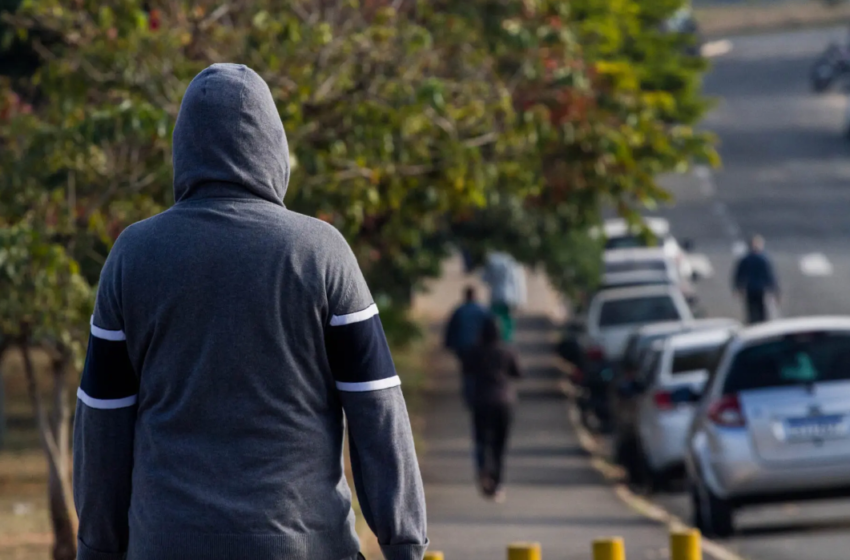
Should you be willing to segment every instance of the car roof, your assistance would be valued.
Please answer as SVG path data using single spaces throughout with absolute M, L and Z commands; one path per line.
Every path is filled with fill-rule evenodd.
M 654 284 L 650 285 L 607 289 L 599 292 L 592 298 L 606 301 L 622 299 L 629 299 L 645 297 L 650 297 L 662 295 L 673 295 L 680 292 L 677 287 L 667 284 Z
M 673 334 L 669 338 L 667 344 L 674 350 L 678 350 L 716 344 L 717 345 L 722 344 L 730 338 L 734 333 L 734 328 L 731 326 L 704 329 Z
M 625 248 L 609 249 L 603 252 L 603 261 L 606 263 L 614 263 L 634 261 L 665 261 L 669 260 L 669 256 L 665 253 L 664 249 L 659 247 L 641 247 L 637 248 Z
M 816 317 L 808 317 L 776 320 L 744 328 L 739 333 L 739 341 L 748 342 L 801 332 L 830 330 L 839 331 L 850 331 L 850 316 L 818 316 Z
M 616 218 L 603 221 L 602 230 L 606 238 L 620 237 L 633 232 L 633 227 L 624 218 Z M 646 227 L 652 231 L 656 236 L 663 236 L 669 234 L 669 223 L 666 219 L 654 217 L 643 217 L 642 220 Z
M 604 273 L 602 284 L 621 284 L 645 282 L 658 283 L 670 283 L 672 280 L 668 272 L 657 270 L 639 270 L 635 271 L 619 272 Z
M 632 336 L 642 338 L 677 334 L 678 333 L 692 332 L 703 329 L 726 328 L 736 328 L 741 326 L 739 322 L 733 319 L 725 318 L 705 318 L 701 319 L 695 319 L 688 321 L 672 321 L 645 325 L 637 329 Z

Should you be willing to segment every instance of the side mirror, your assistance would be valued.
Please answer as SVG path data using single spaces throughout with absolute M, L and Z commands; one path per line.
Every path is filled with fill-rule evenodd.
M 681 245 L 684 251 L 687 252 L 692 252 L 695 247 L 694 241 L 690 239 L 686 239 L 682 241 Z
M 689 386 L 680 387 L 671 392 L 671 401 L 675 404 L 684 404 L 695 403 L 699 401 L 701 397 L 701 392 L 696 391 L 695 389 Z

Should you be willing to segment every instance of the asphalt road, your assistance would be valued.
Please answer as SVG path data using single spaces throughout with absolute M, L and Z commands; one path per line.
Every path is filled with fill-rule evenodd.
M 848 32 L 843 28 L 732 38 L 732 51 L 718 58 L 704 86 L 709 94 L 717 98 L 718 106 L 706 121 L 706 127 L 718 133 L 724 165 L 720 171 L 699 170 L 691 176 L 666 179 L 677 198 L 677 205 L 663 212 L 671 221 L 673 231 L 678 237 L 692 239 L 703 260 L 713 269 L 713 276 L 700 283 L 701 296 L 710 315 L 740 317 L 740 310 L 729 289 L 729 274 L 734 262 L 733 247 L 755 232 L 766 237 L 768 251 L 776 263 L 783 292 L 780 313 L 784 316 L 823 314 L 850 314 L 850 141 L 844 137 L 844 114 L 848 97 L 840 91 L 818 96 L 810 91 L 807 75 L 810 64 L 831 39 L 843 40 Z M 850 501 L 830 501 L 817 503 L 780 505 L 741 511 L 737 517 L 738 534 L 723 544 L 751 560 L 833 560 L 849 557 Z M 662 495 L 655 501 L 685 519 L 690 519 L 690 506 L 683 495 Z

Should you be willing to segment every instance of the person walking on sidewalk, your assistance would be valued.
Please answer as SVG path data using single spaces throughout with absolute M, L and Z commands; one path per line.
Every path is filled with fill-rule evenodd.
M 492 252 L 488 257 L 486 266 L 483 275 L 483 280 L 490 287 L 491 297 L 491 311 L 499 320 L 503 340 L 509 342 L 513 341 L 514 325 L 513 312 L 526 302 L 525 272 L 521 265 L 510 255 L 500 252 Z
M 468 286 L 464 291 L 464 302 L 453 312 L 446 328 L 444 346 L 455 354 L 461 364 L 462 390 L 464 402 L 471 407 L 471 378 L 462 371 L 464 354 L 477 343 L 480 337 L 483 324 L 490 315 L 488 311 L 477 302 L 475 287 Z
M 773 296 L 778 302 L 779 290 L 772 264 L 764 252 L 764 239 L 758 235 L 751 237 L 748 253 L 739 260 L 735 269 L 733 281 L 733 290 L 743 299 L 748 325 L 763 322 L 768 319 L 768 296 Z
M 338 560 L 359 558 L 359 544 L 342 459 L 345 416 L 348 427 L 353 478 L 365 517 L 388 560 L 422 560 L 427 543 L 424 495 L 405 403 L 376 307 L 354 255 L 342 235 L 329 224 L 287 210 L 283 203 L 290 173 L 289 150 L 281 120 L 267 83 L 246 65 L 214 64 L 194 78 L 184 96 L 173 133 L 174 207 L 128 228 L 119 236 L 102 270 L 76 412 L 74 435 L 74 496 L 79 519 L 78 560 L 236 560 Z
M 479 487 L 485 496 L 500 501 L 504 499 L 502 486 L 504 459 L 516 396 L 514 381 L 522 376 L 516 354 L 501 341 L 498 323 L 494 317 L 488 317 L 483 325 L 479 342 L 464 355 L 464 370 L 472 379 L 472 406 L 475 456 Z

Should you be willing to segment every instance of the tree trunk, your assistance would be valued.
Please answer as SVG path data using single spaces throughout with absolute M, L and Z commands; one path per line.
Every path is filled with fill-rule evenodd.
M 76 560 L 76 536 L 78 521 L 74 510 L 69 457 L 70 413 L 66 396 L 67 388 L 67 358 L 63 357 L 53 360 L 53 409 L 48 419 L 39 390 L 32 360 L 28 337 L 24 336 L 20 339 L 19 344 L 23 357 L 29 394 L 36 417 L 43 448 L 47 457 L 49 470 L 48 483 L 48 493 L 51 521 L 54 532 L 53 560 Z
M 5 405 L 5 380 L 2 369 L 2 364 L 5 353 L 9 346 L 8 339 L 4 338 L 0 334 L 0 450 L 2 450 L 5 444 L 7 429 L 7 423 Z

